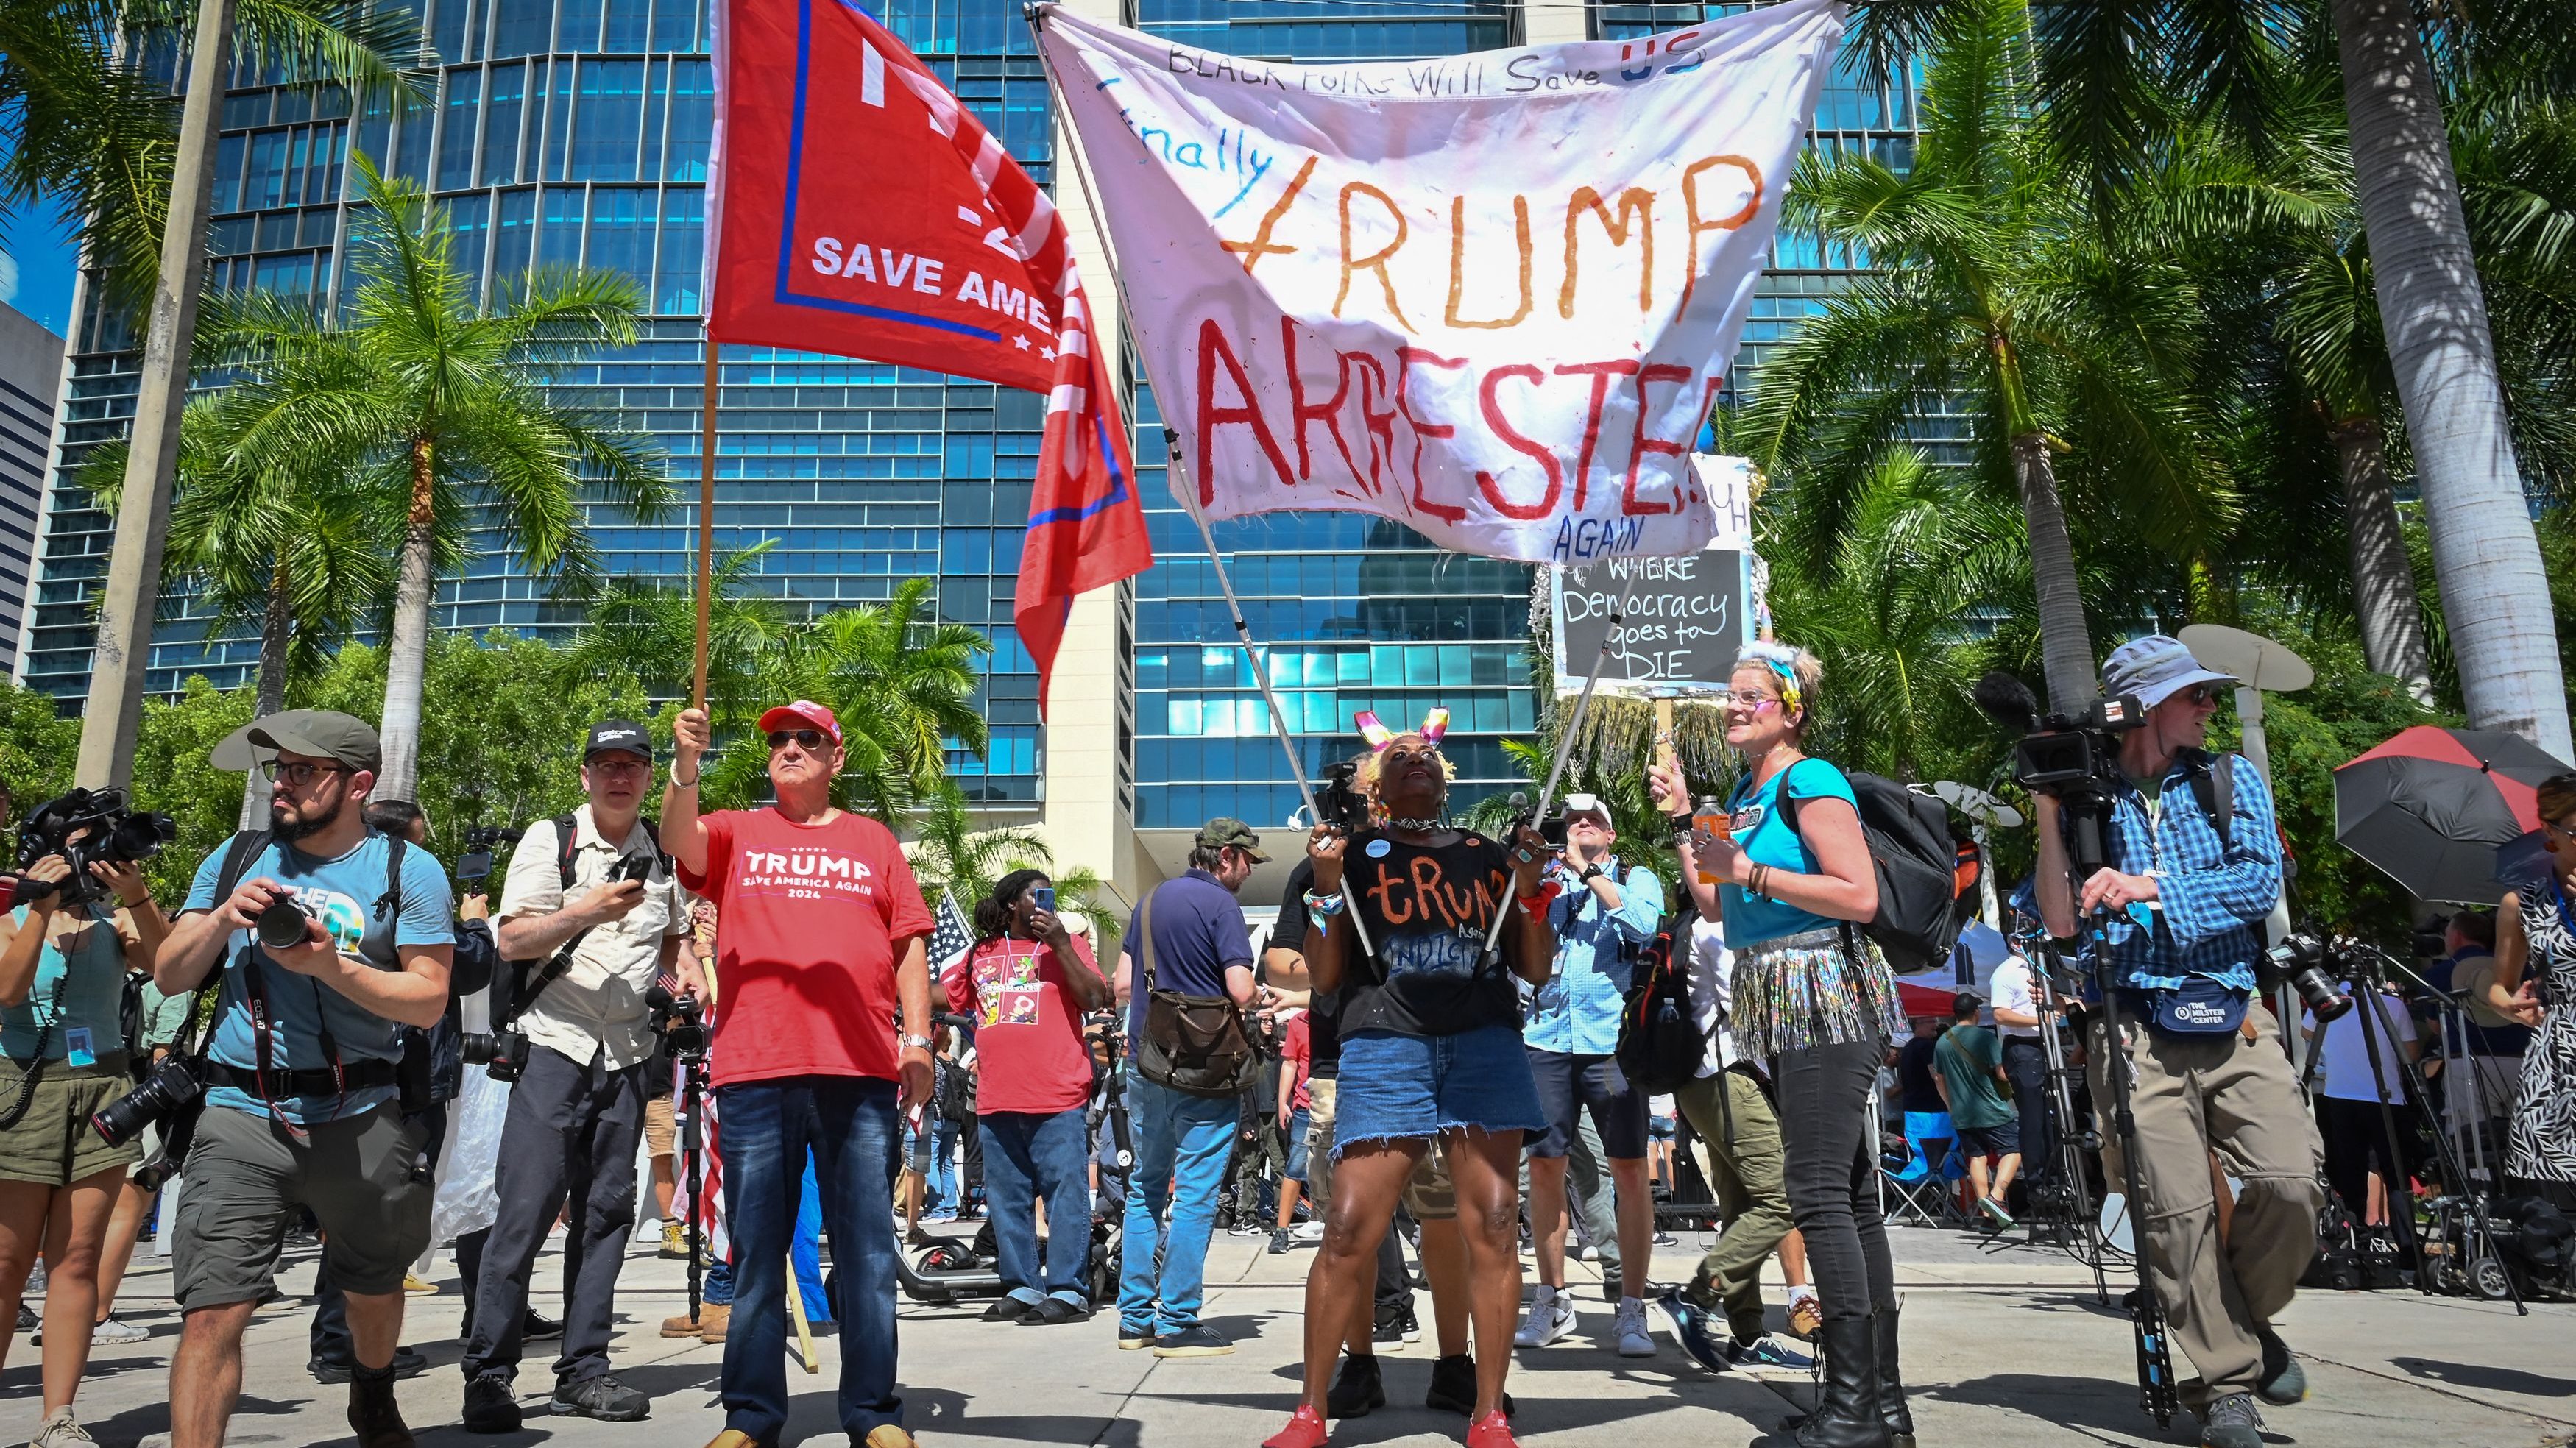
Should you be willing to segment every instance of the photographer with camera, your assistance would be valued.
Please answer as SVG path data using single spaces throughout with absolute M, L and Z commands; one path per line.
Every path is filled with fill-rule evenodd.
M 2282 870 L 2274 805 L 2261 773 L 2234 756 L 2206 752 L 2206 728 L 2232 678 L 2202 667 L 2178 639 L 2150 634 L 2114 650 L 2101 671 L 2105 695 L 2144 706 L 2143 720 L 2118 736 L 2114 778 L 2039 786 L 2037 895 L 2049 933 L 2064 939 L 2099 924 L 2124 1039 L 2111 1051 L 2098 1012 L 2090 1027 L 2095 1072 L 2115 1058 L 2127 1069 L 2143 1203 L 2133 1203 L 2154 1303 L 2202 1377 L 2178 1394 L 2200 1417 L 2205 1448 L 2259 1448 L 2262 1422 L 2253 1400 L 2289 1404 L 2305 1396 L 2304 1373 L 2269 1324 L 2287 1305 L 2316 1246 L 2319 1143 L 2270 1012 L 2249 1008 L 2264 951 L 2257 929 L 2280 897 Z M 2064 795 L 2086 788 L 2107 791 L 2099 868 L 2080 881 L 2072 877 Z M 2212 1151 L 2242 1187 L 2222 1241 L 2210 1167 Z M 2097 1073 L 2095 1100 L 2116 1101 Z
M 89 1442 L 71 1413 L 99 1314 L 99 1270 L 111 1215 L 140 1151 L 135 1141 L 108 1144 L 90 1128 L 91 1117 L 132 1086 L 120 1009 L 129 968 L 148 969 L 169 929 L 135 861 L 94 847 L 115 835 L 94 812 L 59 801 L 40 807 L 28 821 L 21 853 L 40 852 L 18 881 L 15 904 L 0 929 L 0 1175 L 0 1315 L 0 1361 L 5 1361 L 25 1283 L 41 1248 L 47 1261 L 40 1423 L 32 1441 L 40 1448 Z M 46 822 L 89 819 L 63 831 Z
M 686 992 L 704 994 L 694 956 L 680 950 L 688 919 L 640 805 L 654 773 L 649 737 L 641 724 L 609 719 L 588 730 L 580 776 L 588 801 L 569 816 L 531 824 L 514 850 L 502 893 L 497 937 L 503 959 L 490 1068 L 496 1079 L 513 1079 L 496 1174 L 498 1210 L 481 1262 L 475 1325 L 463 1358 L 465 1429 L 482 1435 L 517 1431 L 522 1414 L 514 1391 L 531 1273 L 561 1205 L 568 1202 L 571 1295 L 549 1411 L 616 1422 L 641 1420 L 649 1413 L 649 1398 L 611 1375 L 608 1358 L 618 1277 L 637 1208 L 635 1157 L 643 1133 L 646 1066 L 658 1052 L 646 997 L 664 973 L 674 974 Z
M 829 707 L 803 699 L 761 715 L 774 807 L 700 815 L 697 794 L 711 727 L 702 709 L 681 712 L 663 809 L 661 837 L 688 887 L 711 899 L 722 922 L 718 943 L 723 1005 L 716 1022 L 712 1065 L 727 1220 L 732 1231 L 734 1315 L 726 1334 L 721 1388 L 727 1423 L 710 1448 L 747 1448 L 776 1442 L 787 1422 L 785 1270 L 808 1152 L 816 1159 L 821 1214 L 834 1248 L 842 1361 L 838 1398 L 840 1427 L 863 1448 L 912 1448 L 897 1387 L 897 1241 L 891 1202 L 898 1154 L 898 1117 L 924 1104 L 933 1086 L 928 940 L 934 923 L 896 837 L 881 823 L 837 808 L 832 784 L 847 762 L 840 726 Z
M 394 1401 L 392 1360 L 401 1330 L 405 1273 L 427 1244 L 432 1187 L 421 1165 L 422 1132 L 404 1118 L 398 1098 L 427 1084 L 402 1080 L 400 1027 L 432 1028 L 446 1010 L 453 937 L 446 873 L 428 853 L 370 830 L 362 814 L 381 760 L 375 729 L 332 711 L 291 711 L 257 720 L 243 733 L 255 764 L 274 780 L 267 830 L 242 834 L 200 864 L 182 915 L 157 955 L 155 982 L 166 993 L 188 992 L 220 968 L 223 982 L 208 1057 L 191 1068 L 168 1062 L 146 1087 L 174 1096 L 204 1083 L 173 1240 L 174 1292 L 186 1318 L 170 1376 L 174 1448 L 217 1448 L 242 1385 L 241 1335 L 271 1284 L 289 1213 L 309 1206 L 324 1227 L 324 1263 L 346 1293 L 355 1360 L 348 1417 L 361 1448 L 405 1448 L 413 1442 Z

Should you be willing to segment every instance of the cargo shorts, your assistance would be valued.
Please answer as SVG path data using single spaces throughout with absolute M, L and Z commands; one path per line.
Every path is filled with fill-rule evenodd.
M 425 1131 L 389 1103 L 351 1117 L 309 1125 L 309 1140 L 299 1144 L 266 1116 L 210 1105 L 202 1113 L 186 1163 L 173 1244 L 174 1294 L 183 1311 L 261 1299 L 271 1286 L 291 1211 L 298 1206 L 310 1207 L 323 1229 L 325 1267 L 332 1280 L 353 1296 L 399 1292 L 407 1271 L 429 1244 L 433 1184 L 422 1154 Z
M 91 1125 L 91 1116 L 131 1090 L 134 1084 L 121 1051 L 89 1067 L 73 1067 L 61 1059 L 48 1061 L 31 1092 L 26 1109 L 14 1126 L 0 1132 L 0 1179 L 60 1188 L 110 1169 L 129 1168 L 141 1159 L 141 1144 L 133 1140 L 121 1146 L 108 1146 Z M 17 1103 L 24 1076 L 11 1065 L 0 1065 L 0 1112 Z

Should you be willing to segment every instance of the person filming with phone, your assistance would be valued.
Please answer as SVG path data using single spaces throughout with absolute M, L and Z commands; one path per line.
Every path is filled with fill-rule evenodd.
M 360 1448 L 407 1448 L 414 1442 L 395 1403 L 393 1356 L 402 1328 L 405 1273 L 428 1243 L 433 1190 L 422 1159 L 423 1129 L 404 1114 L 402 1078 L 400 1026 L 431 1029 L 445 1014 L 452 954 L 451 894 L 444 869 L 429 853 L 371 830 L 362 814 L 382 763 L 376 730 L 345 713 L 297 710 L 261 718 L 215 752 L 258 767 L 274 781 L 266 830 L 239 835 L 200 864 L 179 919 L 156 956 L 155 983 L 166 995 L 188 994 L 219 969 L 222 982 L 197 1118 L 173 1235 L 173 1290 L 185 1320 L 171 1370 L 172 1448 L 218 1448 L 242 1386 L 242 1334 L 271 1288 L 289 1214 L 302 1205 L 320 1220 L 326 1268 L 345 1293 L 355 1361 L 347 1417 Z
M 463 1426 L 479 1435 L 518 1431 L 522 1419 L 513 1383 L 521 1359 L 530 1276 L 559 1209 L 568 1199 L 571 1296 L 549 1412 L 624 1423 L 648 1416 L 648 1396 L 611 1375 L 608 1358 L 617 1280 L 637 1210 L 636 1157 L 644 1126 L 646 1070 L 660 1048 L 645 995 L 665 973 L 704 996 L 694 956 L 680 948 L 689 928 L 674 878 L 640 809 L 654 770 L 649 735 L 632 721 L 608 719 L 588 731 L 580 774 L 587 801 L 570 816 L 531 824 L 513 852 L 500 903 L 498 942 L 505 963 L 496 988 L 494 1076 L 513 1080 L 496 1173 L 497 1214 L 481 1260 L 473 1330 L 464 1357 Z

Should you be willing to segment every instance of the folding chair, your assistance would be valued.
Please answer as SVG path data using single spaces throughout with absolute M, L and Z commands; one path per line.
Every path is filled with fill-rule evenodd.
M 1893 1221 L 1909 1213 L 1926 1225 L 1937 1225 L 1953 1215 L 1948 1199 L 1948 1184 L 1961 1173 L 1953 1170 L 1952 1138 L 1945 1134 L 1930 1134 L 1946 1128 L 1947 1116 L 1908 1112 L 1903 1116 L 1906 1154 L 1901 1160 L 1893 1151 L 1882 1155 L 1882 1177 L 1894 1199 L 1888 1214 Z

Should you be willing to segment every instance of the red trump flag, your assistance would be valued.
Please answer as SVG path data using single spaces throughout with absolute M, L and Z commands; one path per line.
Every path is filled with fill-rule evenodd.
M 1049 399 L 1014 607 L 1019 636 L 1037 663 L 1042 707 L 1072 597 L 1142 571 L 1153 562 L 1122 417 L 1067 243 L 1066 228 L 1047 196 L 976 118 L 890 33 L 848 0 L 721 0 L 716 27 L 717 116 L 708 236 L 709 338 L 865 358 L 982 379 L 1043 394 Z

